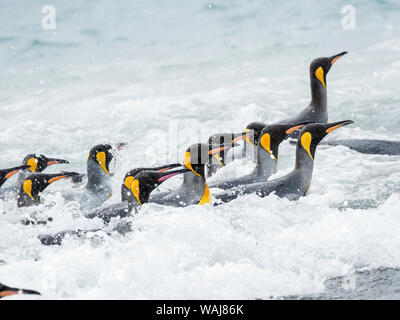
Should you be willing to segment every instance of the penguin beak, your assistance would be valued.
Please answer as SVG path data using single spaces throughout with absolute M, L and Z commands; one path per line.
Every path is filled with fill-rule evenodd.
M 304 125 L 303 123 L 302 125 L 298 125 L 290 128 L 285 131 L 285 132 L 287 135 L 290 134 L 295 131 L 303 127 Z
M 160 169 L 157 170 L 157 172 L 161 172 L 160 173 L 177 167 L 181 167 L 182 165 L 177 163 L 175 164 L 170 164 L 160 168 Z
M 116 143 L 115 148 L 117 151 L 121 151 L 123 149 L 127 146 L 127 143 L 123 142 L 119 142 L 121 143 Z
M 183 169 L 177 170 L 169 172 L 162 174 L 162 175 L 157 181 L 160 183 L 172 177 L 186 172 L 190 172 L 192 170 L 185 168 Z
M 47 158 L 47 166 L 51 166 L 52 165 L 66 163 L 66 164 L 70 162 L 69 161 L 62 159 Z
M 325 132 L 328 133 L 329 133 L 343 126 L 354 123 L 354 121 L 350 120 L 343 120 L 345 121 L 341 121 L 328 124 L 325 125 Z
M 55 176 L 47 181 L 48 184 L 50 184 L 61 179 L 66 179 L 70 177 L 80 175 L 80 174 L 73 172 L 63 172 L 62 174 L 58 175 Z
M 22 165 L 24 166 L 15 167 L 13 171 L 10 172 L 5 175 L 5 178 L 8 179 L 12 176 L 17 173 L 21 170 L 30 168 L 30 166 L 28 165 Z
M 247 135 L 247 132 L 243 132 L 238 134 L 233 134 L 233 138 L 232 143 L 235 143 L 244 139 L 246 139 Z
M 0 298 L 2 298 L 13 295 L 24 294 L 40 295 L 40 293 L 32 290 L 20 289 L 8 288 L 10 289 L 5 290 L 0 292 Z
M 230 148 L 233 147 L 239 146 L 239 144 L 235 143 L 231 143 L 233 144 L 226 144 L 219 147 L 215 147 L 209 150 L 208 154 L 211 155 L 213 155 L 220 152 Z
M 292 127 L 288 128 L 285 132 L 287 135 L 290 134 L 295 131 L 299 129 L 308 124 L 313 123 L 315 122 L 308 120 L 307 121 L 303 121 L 298 123 L 299 124 L 292 124 Z
M 339 59 L 343 56 L 349 52 L 343 51 L 345 52 L 340 53 L 329 58 L 331 65 L 332 65 Z

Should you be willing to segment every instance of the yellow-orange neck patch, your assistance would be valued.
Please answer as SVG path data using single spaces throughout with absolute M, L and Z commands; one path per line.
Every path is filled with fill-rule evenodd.
M 312 160 L 314 160 L 311 154 L 310 149 L 311 144 L 312 140 L 312 137 L 310 133 L 309 132 L 305 132 L 301 137 L 301 144 L 306 151 L 309 155 Z
M 33 197 L 31 193 L 32 191 L 32 180 L 28 179 L 29 180 L 24 180 L 23 185 L 23 189 L 26 194 L 32 199 L 36 202 L 38 201 Z
M 134 181 L 134 177 L 130 176 L 129 176 L 125 178 L 124 183 L 125 187 L 129 189 L 130 189 L 133 181 Z
M 106 155 L 104 151 L 102 151 L 97 153 L 96 158 L 101 167 L 107 174 L 108 175 L 110 175 L 106 167 Z
M 266 133 L 261 137 L 260 142 L 261 146 L 275 159 L 273 160 L 277 160 L 277 159 L 273 153 L 270 148 L 271 140 L 270 135 L 267 133 Z
M 191 160 L 191 155 L 189 151 L 185 152 L 185 153 L 183 162 L 185 167 L 187 168 L 200 177 L 202 177 L 201 175 L 194 171 L 193 167 L 192 169 Z
M 244 138 L 244 139 L 246 142 L 247 143 L 250 145 L 255 146 L 255 144 L 250 141 L 250 137 L 249 132 L 250 134 L 250 129 L 245 129 L 246 135 Z
M 214 155 L 215 158 L 222 167 L 224 167 L 224 165 L 221 161 L 219 154 L 218 153 Z
M 36 172 L 37 168 L 37 160 L 35 158 L 31 158 L 25 163 L 30 166 L 29 170 L 32 172 Z
M 326 89 L 326 86 L 324 78 L 324 71 L 322 67 L 320 67 L 315 71 L 315 75 L 317 78 L 322 84 Z
M 135 180 L 137 179 L 133 180 L 131 184 L 131 188 L 130 189 L 133 195 L 140 205 L 142 206 L 142 204 L 140 200 L 139 193 L 140 193 L 139 180 Z
M 205 183 L 204 191 L 201 199 L 199 203 L 199 205 L 208 204 L 206 203 L 211 203 L 211 195 L 208 185 Z

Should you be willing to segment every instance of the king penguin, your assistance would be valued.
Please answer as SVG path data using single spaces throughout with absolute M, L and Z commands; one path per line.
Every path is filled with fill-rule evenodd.
M 242 133 L 220 133 L 212 135 L 208 140 L 208 144 L 217 146 L 224 145 L 227 147 L 220 152 L 214 154 L 209 163 L 206 164 L 207 172 L 207 177 L 210 177 L 215 174 L 218 170 L 226 165 L 229 159 L 233 159 L 235 157 L 228 157 L 227 155 L 230 149 L 229 146 L 230 142 L 233 145 L 241 140 L 245 139 L 247 135 L 247 131 Z
M 268 180 L 271 175 L 276 173 L 278 168 L 278 151 L 280 143 L 284 140 L 286 136 L 301 128 L 305 124 L 292 124 L 288 125 L 278 124 L 273 124 L 268 126 L 267 126 L 262 130 L 259 139 L 257 136 L 257 157 L 256 166 L 252 172 L 248 175 L 212 184 L 210 184 L 210 188 L 230 189 L 237 186 L 260 182 L 264 182 Z
M 333 64 L 348 52 L 345 51 L 330 57 L 323 57 L 314 59 L 311 63 L 309 69 L 311 93 L 311 100 L 308 106 L 295 116 L 278 122 L 276 123 L 281 124 L 298 123 L 301 121 L 309 121 L 317 123 L 328 123 L 327 92 L 327 75 Z M 294 131 L 291 136 L 296 138 L 298 131 Z M 259 121 L 258 124 L 263 125 Z
M 150 195 L 149 201 L 163 205 L 183 207 L 195 204 L 204 205 L 202 204 L 211 203 L 211 196 L 209 188 L 206 182 L 205 173 L 205 164 L 209 162 L 212 156 L 217 153 L 237 145 L 230 143 L 226 146 L 215 146 L 207 144 L 198 143 L 191 146 L 185 152 L 183 163 L 186 168 L 191 171 L 183 174 L 183 184 L 177 189 L 170 192 L 164 192 Z
M 40 196 L 43 191 L 52 183 L 61 179 L 66 179 L 80 174 L 73 172 L 61 172 L 63 173 L 51 174 L 35 173 L 28 175 L 22 183 L 19 192 L 17 200 L 17 207 L 26 207 L 40 204 Z
M 43 171 L 48 167 L 57 164 L 66 164 L 70 163 L 67 160 L 54 158 L 50 158 L 43 155 L 29 154 L 23 159 L 22 164 L 26 168 L 19 170 L 18 177 L 16 183 L 4 189 L 1 193 L 0 198 L 4 200 L 5 199 L 15 199 L 22 184 L 26 176 L 32 173 L 39 173 Z
M 137 175 L 141 172 L 157 172 L 160 179 L 159 184 L 167 179 L 161 179 L 163 177 L 167 177 L 169 178 L 175 175 L 188 171 L 188 169 L 169 171 L 174 168 L 181 167 L 183 166 L 177 163 L 158 167 L 148 168 L 136 168 L 129 171 L 125 176 L 122 183 L 121 188 L 121 198 L 122 202 L 112 204 L 102 208 L 98 208 L 93 210 L 84 216 L 90 219 L 97 218 L 101 218 L 104 222 L 108 223 L 113 217 L 125 217 L 131 212 L 128 207 L 128 202 L 130 198 L 132 201 L 131 186 L 135 180 Z M 143 183 L 144 190 L 149 190 L 150 186 Z M 151 175 L 156 177 L 156 174 Z M 152 190 L 156 188 L 155 186 Z
M 132 182 L 137 174 L 142 171 L 153 171 L 162 172 L 167 171 L 174 168 L 181 167 L 182 167 L 182 165 L 178 163 L 173 163 L 175 164 L 170 164 L 162 166 L 156 167 L 151 167 L 143 168 L 145 167 L 137 168 L 133 169 L 127 172 L 123 180 L 123 182 L 121 186 L 121 200 L 123 201 L 127 201 L 128 199 L 128 195 L 131 193 L 130 188 Z
M 254 193 L 261 197 L 265 197 L 274 192 L 280 197 L 286 197 L 292 200 L 296 200 L 300 197 L 306 195 L 311 183 L 315 157 L 316 147 L 327 134 L 343 126 L 353 123 L 351 120 L 346 120 L 328 124 L 316 123 L 305 125 L 300 132 L 296 149 L 296 157 L 295 168 L 289 173 L 280 178 L 266 182 L 261 182 L 237 187 L 226 192 L 215 196 L 216 199 L 221 202 L 228 202 L 236 198 L 241 195 Z
M 87 160 L 87 182 L 85 186 L 77 188 L 74 190 L 65 190 L 62 194 L 66 201 L 74 201 L 79 203 L 81 209 L 86 210 L 92 209 L 99 206 L 112 196 L 112 183 L 110 171 L 110 164 L 113 158 L 113 147 L 109 144 L 100 144 L 93 147 L 90 151 Z
M 165 181 L 177 175 L 190 171 L 188 168 L 161 172 L 157 171 L 139 170 L 133 177 L 128 194 L 126 194 L 127 201 L 124 202 L 122 206 L 115 206 L 111 205 L 106 208 L 95 210 L 90 216 L 90 218 L 101 218 L 106 223 L 110 222 L 113 217 L 125 218 L 133 213 L 137 213 L 148 200 L 152 191 Z M 43 245 L 61 245 L 62 241 L 66 235 L 72 235 L 80 237 L 89 232 L 96 232 L 102 229 L 98 229 L 96 230 L 72 230 L 59 232 L 55 234 L 42 234 L 37 237 Z M 131 221 L 122 218 L 117 225 L 109 232 L 106 231 L 109 235 L 111 231 L 116 231 L 122 234 L 131 231 Z
M 14 168 L 4 169 L 0 170 L 0 187 L 11 177 L 22 170 L 25 169 L 29 168 L 29 166 L 27 165 L 21 165 L 23 166 L 12 167 Z

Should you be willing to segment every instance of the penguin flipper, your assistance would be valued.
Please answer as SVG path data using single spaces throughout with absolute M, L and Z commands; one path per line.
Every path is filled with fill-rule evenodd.
M 257 182 L 256 178 L 252 174 L 245 176 L 228 180 L 218 183 L 212 184 L 208 187 L 213 188 L 217 188 L 226 190 L 238 187 L 242 185 L 251 184 Z
M 400 155 L 400 142 L 395 141 L 391 141 L 370 139 L 349 139 L 347 140 L 337 140 L 327 141 L 322 144 L 324 144 L 333 146 L 337 146 L 341 145 L 347 147 L 360 153 L 367 154 L 395 155 Z
M 119 216 L 121 218 L 125 217 L 129 215 L 128 208 L 128 203 L 129 202 L 125 201 L 124 202 L 112 204 L 104 208 L 96 209 L 84 216 L 87 218 L 92 219 L 97 217 L 98 218 L 102 218 L 105 223 L 109 223 L 113 217 L 117 217 Z

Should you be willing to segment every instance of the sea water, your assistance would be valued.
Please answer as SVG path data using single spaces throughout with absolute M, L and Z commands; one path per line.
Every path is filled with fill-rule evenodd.
M 296 114 L 310 101 L 309 65 L 313 58 L 349 52 L 332 67 L 327 77 L 329 113 L 330 121 L 353 119 L 354 124 L 331 133 L 329 139 L 366 138 L 400 140 L 400 5 L 398 1 L 265 1 L 261 0 L 165 1 L 60 1 L 2 0 L 0 14 L 0 157 L 1 169 L 18 165 L 26 154 L 35 153 L 69 160 L 71 164 L 51 167 L 46 172 L 65 170 L 85 172 L 87 152 L 96 144 L 127 142 L 127 147 L 118 154 L 112 167 L 114 196 L 107 203 L 120 202 L 119 188 L 125 173 L 134 167 L 158 165 L 182 160 L 184 151 L 191 144 L 206 141 L 209 135 L 219 132 L 241 131 L 252 121 L 274 122 Z M 43 298 L 94 299 L 175 299 L 364 298 L 399 298 L 400 240 L 400 156 L 362 155 L 344 147 L 317 148 L 311 189 L 307 197 L 294 202 L 271 195 L 265 198 L 248 195 L 218 207 L 210 205 L 173 208 L 147 204 L 132 222 L 134 231 L 124 236 L 96 231 L 81 239 L 70 237 L 60 246 L 44 247 L 37 238 L 39 234 L 78 229 L 96 230 L 102 227 L 102 221 L 84 219 L 78 203 L 64 201 L 62 191 L 72 188 L 68 181 L 60 181 L 47 188 L 42 197 L 43 204 L 36 208 L 17 209 L 15 201 L 1 201 L 0 206 L 0 281 L 11 286 L 24 287 L 40 291 Z M 242 158 L 221 169 L 211 181 L 250 173 L 254 164 Z M 278 178 L 294 167 L 295 147 L 285 142 L 280 149 Z M 32 214 L 53 220 L 50 224 L 24 226 L 19 222 Z M 56 25 L 47 25 L 45 5 L 54 6 Z M 181 182 L 180 176 L 160 186 L 162 190 L 174 188 Z M 2 187 L 15 182 L 15 176 Z

